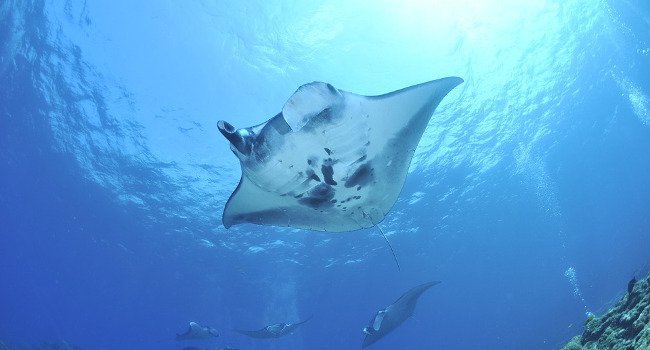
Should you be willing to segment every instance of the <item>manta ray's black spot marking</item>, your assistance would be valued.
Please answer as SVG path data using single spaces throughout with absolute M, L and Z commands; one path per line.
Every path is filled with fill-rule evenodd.
M 336 199 L 332 199 L 334 200 L 330 200 L 332 201 L 330 202 L 334 204 L 338 202 L 337 201 Z
M 362 187 L 361 186 L 357 186 L 357 191 L 361 190 Z
M 331 150 L 328 148 L 324 148 L 324 149 L 328 155 L 331 155 Z
M 323 164 L 321 167 L 321 171 L 323 175 L 325 183 L 329 185 L 333 186 L 337 185 L 337 182 L 333 180 L 333 167 L 330 165 Z
M 319 176 L 317 175 L 316 174 L 312 169 L 308 169 L 306 172 L 308 179 L 314 180 L 320 182 L 321 182 L 321 180 Z
M 306 197 L 299 199 L 299 203 L 310 207 L 314 209 L 319 209 L 332 207 L 334 205 L 331 201 L 334 197 L 335 191 L 333 187 L 326 184 L 321 183 L 308 192 Z
M 370 162 L 367 162 L 358 167 L 350 177 L 346 181 L 344 185 L 347 189 L 355 186 L 363 186 L 373 181 L 374 179 L 374 172 Z

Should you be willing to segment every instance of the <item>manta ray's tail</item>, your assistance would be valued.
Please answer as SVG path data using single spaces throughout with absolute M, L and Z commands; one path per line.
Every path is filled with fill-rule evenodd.
M 399 271 L 401 271 L 401 268 L 398 259 L 394 250 L 390 242 L 384 232 L 382 228 L 376 223 L 374 221 L 371 216 L 370 216 L 363 211 L 362 212 L 364 216 L 365 217 L 369 218 L 372 225 L 377 227 L 379 230 L 381 234 L 386 241 L 388 245 L 395 260 L 398 270 Z
M 394 250 L 390 242 L 385 234 L 383 230 L 379 225 L 375 224 L 375 225 L 379 230 L 383 237 L 387 243 L 389 247 L 397 265 L 398 271 L 401 271 L 400 265 L 398 259 Z

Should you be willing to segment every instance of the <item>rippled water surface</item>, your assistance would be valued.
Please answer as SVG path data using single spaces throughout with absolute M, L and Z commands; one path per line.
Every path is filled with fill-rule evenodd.
M 647 272 L 650 261 L 650 8 L 644 1 L 464 1 L 73 1 L 4 1 L 0 5 L 0 340 L 17 343 L 65 340 L 88 349 L 179 349 L 187 345 L 235 346 L 244 349 L 358 349 L 367 320 L 410 287 L 433 279 L 444 282 L 422 296 L 414 317 L 373 349 L 553 349 L 580 332 L 586 312 L 599 313 L 620 295 L 631 277 Z M 381 225 L 394 246 L 403 269 L 398 272 L 384 239 L 374 229 L 338 234 L 249 225 L 223 228 L 220 213 L 240 178 L 239 163 L 215 125 L 223 118 L 237 127 L 256 125 L 276 115 L 299 85 L 324 80 L 342 90 L 373 96 L 444 76 L 458 76 L 466 80 L 439 105 L 419 145 L 399 200 Z M 260 342 L 229 332 L 233 328 L 254 329 L 277 322 L 294 322 L 314 314 L 314 318 L 289 337 Z M 211 325 L 221 331 L 221 337 L 211 342 L 180 344 L 173 339 L 191 320 Z

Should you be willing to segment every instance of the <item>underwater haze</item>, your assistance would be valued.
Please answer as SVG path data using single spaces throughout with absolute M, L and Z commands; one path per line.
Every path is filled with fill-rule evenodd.
M 422 294 L 413 317 L 369 349 L 556 349 L 581 332 L 588 313 L 601 313 L 625 292 L 628 280 L 646 273 L 650 264 L 650 7 L 647 0 L 234 1 L 93 1 L 1 0 L 0 5 L 0 341 L 15 345 L 65 341 L 85 349 L 181 349 L 188 346 L 248 349 L 360 349 L 368 320 L 412 287 L 431 281 L 443 281 Z M 221 217 L 226 202 L 241 178 L 240 164 L 216 126 L 223 119 L 239 128 L 259 124 L 276 115 L 298 86 L 315 81 L 327 82 L 340 89 L 364 95 L 377 95 L 451 75 L 465 79 L 438 106 L 419 144 L 397 202 L 381 224 L 402 266 L 398 270 L 388 245 L 376 228 L 336 234 L 247 224 L 224 228 Z M 277 322 L 295 323 L 314 316 L 286 337 L 254 340 L 231 329 L 258 329 Z M 221 337 L 198 341 L 176 341 L 191 321 L 217 329 Z

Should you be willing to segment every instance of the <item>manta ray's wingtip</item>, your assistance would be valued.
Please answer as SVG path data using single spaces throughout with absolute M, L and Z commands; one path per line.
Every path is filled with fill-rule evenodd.
M 242 187 L 242 183 L 244 182 L 243 174 L 237 186 L 233 192 L 230 196 L 224 207 L 222 214 L 222 222 L 225 228 L 228 229 L 235 224 L 240 223 L 237 221 L 235 221 L 235 214 L 234 214 L 231 206 L 234 200 Z
M 395 95 L 393 94 L 397 93 L 414 89 L 421 87 L 429 87 L 434 95 L 440 100 L 445 97 L 448 93 L 461 84 L 464 83 L 464 79 L 456 76 L 449 76 L 447 77 L 441 78 L 429 81 L 389 93 L 384 96 Z
M 228 229 L 233 225 L 233 220 L 231 216 L 231 215 L 228 214 L 228 203 L 227 203 L 224 208 L 223 212 L 222 213 L 222 223 L 225 228 Z
M 454 76 L 449 76 L 451 77 L 443 78 L 443 79 L 447 80 L 451 83 L 450 84 L 454 86 L 454 87 L 464 83 L 464 79 L 460 77 Z

